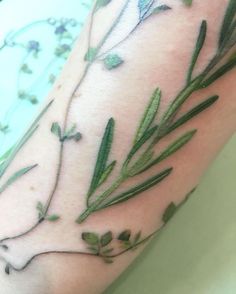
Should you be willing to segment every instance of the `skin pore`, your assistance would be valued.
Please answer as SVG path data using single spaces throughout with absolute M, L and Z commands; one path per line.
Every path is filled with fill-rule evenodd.
M 234 94 L 234 52 L 235 32 L 226 40 L 221 40 L 222 26 L 228 4 L 235 8 L 234 1 L 217 1 L 213 2 L 196 0 L 192 7 L 187 7 L 175 1 L 166 1 L 165 6 L 151 6 L 152 0 L 148 6 L 137 6 L 137 1 L 116 1 L 93 8 L 92 17 L 73 52 L 67 65 L 48 99 L 48 107 L 39 120 L 40 125 L 14 158 L 3 179 L 7 180 L 16 171 L 26 166 L 30 169 L 20 173 L 20 177 L 2 193 L 1 203 L 2 211 L 0 226 L 3 266 L 3 271 L 0 278 L 8 294 L 14 286 L 21 293 L 28 293 L 22 281 L 37 276 L 41 289 L 33 293 L 99 293 L 128 265 L 142 248 L 142 244 L 169 220 L 189 192 L 197 185 L 202 174 L 220 149 L 235 131 L 236 123 L 235 117 L 236 105 Z M 142 159 L 132 171 L 123 168 L 128 154 L 148 132 L 147 141 L 137 151 L 137 159 Z M 174 123 L 196 105 L 191 115 L 192 119 L 173 129 Z M 136 195 L 132 189 L 139 187 L 147 181 L 156 183 Z M 125 201 L 111 206 L 102 200 L 112 201 L 118 194 L 126 197 Z M 230 25 L 234 20 L 234 14 L 231 23 L 227 21 L 222 35 L 231 34 Z M 146 149 L 154 151 L 156 155 L 145 153 Z M 41 276 L 46 282 L 40 282 Z M 221 77 L 219 69 L 223 71 Z M 139 250 L 133 251 L 137 246 Z

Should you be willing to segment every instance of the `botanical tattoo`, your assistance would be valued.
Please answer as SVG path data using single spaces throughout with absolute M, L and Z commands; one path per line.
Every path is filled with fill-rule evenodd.
M 180 110 L 193 93 L 198 92 L 212 84 L 236 66 L 236 56 L 235 52 L 236 36 L 235 16 L 236 12 L 236 0 L 230 0 L 222 24 L 216 51 L 209 62 L 202 71 L 195 74 L 199 56 L 205 44 L 207 37 L 207 21 L 203 20 L 200 26 L 184 86 L 172 101 L 162 115 L 159 110 L 162 100 L 162 93 L 160 88 L 156 88 L 152 94 L 134 133 L 132 145 L 123 162 L 118 162 L 110 157 L 115 130 L 115 118 L 110 118 L 105 128 L 98 152 L 90 184 L 84 197 L 86 204 L 86 208 L 75 221 L 80 224 L 93 214 L 126 201 L 155 186 L 171 175 L 173 167 L 168 166 L 162 170 L 157 170 L 159 164 L 174 154 L 191 140 L 197 131 L 196 129 L 189 130 L 177 137 L 165 148 L 156 154 L 156 150 L 161 140 L 214 104 L 219 99 L 218 95 L 212 95 L 193 108 L 180 115 Z M 107 50 L 103 50 L 104 46 L 122 20 L 131 0 L 126 1 L 107 32 L 97 45 L 91 45 L 95 15 L 104 7 L 110 4 L 112 0 L 97 0 L 91 14 L 91 23 L 88 35 L 88 49 L 83 60 L 86 64 L 83 76 L 76 86 L 68 102 L 63 123 L 54 122 L 51 127 L 52 134 L 57 137 L 60 148 L 55 181 L 46 203 L 39 202 L 37 206 L 38 221 L 27 230 L 18 235 L 1 240 L 1 246 L 3 250 L 10 250 L 4 241 L 20 238 L 30 233 L 45 221 L 59 221 L 60 215 L 50 215 L 49 210 L 61 179 L 64 156 L 64 146 L 71 141 L 79 142 L 82 137 L 75 125 L 68 125 L 68 116 L 74 96 L 86 77 L 91 67 L 97 62 L 102 62 L 107 70 L 112 71 L 125 65 L 125 59 L 115 52 L 116 48 L 137 31 L 140 26 L 150 18 L 155 16 L 164 17 L 165 13 L 170 13 L 171 7 L 164 4 L 158 5 L 158 1 L 148 0 L 137 0 L 137 6 L 138 16 L 136 24 L 133 28 L 124 38 Z M 47 251 L 35 255 L 22 266 L 18 268 L 7 262 L 6 273 L 10 273 L 11 269 L 22 271 L 37 257 L 49 254 L 81 254 L 98 257 L 109 263 L 113 262 L 114 258 L 135 249 L 160 231 L 160 229 L 147 236 L 143 236 L 142 232 L 134 232 L 125 228 L 122 232 L 107 231 L 100 235 L 92 231 L 82 233 L 81 238 L 87 246 L 86 251 Z M 37 129 L 39 120 L 50 107 L 51 102 L 42 112 L 19 143 L 5 155 L 0 166 L 0 177 L 4 174 L 7 168 L 21 148 L 30 138 Z M 118 189 L 130 178 L 135 178 L 142 173 L 145 180 L 120 193 Z M 162 219 L 165 226 L 180 206 L 174 203 L 170 203 L 166 209 Z M 21 176 L 37 166 L 33 165 L 15 173 L 2 187 L 2 192 Z M 152 169 L 157 172 L 154 176 L 148 177 L 146 172 Z M 111 182 L 110 177 L 116 169 L 117 177 Z M 187 6 L 191 6 L 192 1 L 183 1 Z M 104 188 L 104 183 L 111 183 L 108 187 Z

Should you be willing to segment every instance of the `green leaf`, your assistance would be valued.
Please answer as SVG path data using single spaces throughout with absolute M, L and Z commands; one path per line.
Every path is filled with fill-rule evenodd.
M 62 138 L 62 135 L 61 128 L 57 122 L 54 122 L 51 127 L 51 132 L 55 135 L 60 139 Z
M 113 138 L 115 122 L 113 118 L 109 119 L 109 120 L 104 133 L 100 147 L 98 154 L 95 168 L 90 187 L 87 196 L 88 200 L 97 188 L 106 170 L 106 166 L 109 154 L 111 149 Z
M 46 219 L 51 222 L 54 222 L 60 219 L 60 216 L 56 215 L 56 214 L 48 216 L 47 215 Z
M 97 255 L 99 253 L 99 249 L 96 245 L 96 247 L 91 246 L 91 247 L 86 248 L 93 253 Z
M 10 275 L 10 265 L 8 264 L 6 264 L 5 269 L 5 273 L 8 275 Z
M 150 178 L 146 181 L 141 184 L 134 187 L 120 194 L 112 199 L 106 203 L 101 207 L 98 208 L 98 210 L 101 209 L 117 204 L 121 203 L 128 200 L 145 191 L 151 188 L 162 181 L 163 180 L 168 176 L 169 176 L 172 171 L 172 168 L 169 168 L 165 170 Z
M 107 55 L 103 61 L 106 68 L 106 69 L 110 70 L 114 69 L 118 67 L 122 64 L 123 64 L 124 61 L 123 60 L 119 55 L 115 54 L 111 54 Z
M 207 79 L 200 84 L 201 88 L 205 88 L 212 84 L 213 83 L 225 74 L 234 68 L 235 68 L 236 64 L 236 56 L 233 56 L 227 63 L 222 66 L 214 73 Z
M 166 209 L 163 215 L 162 220 L 165 224 L 174 216 L 178 209 L 178 207 L 172 202 Z
M 140 241 L 141 235 L 141 231 L 140 231 L 135 235 L 133 245 L 135 245 Z
M 106 168 L 101 176 L 99 183 L 98 182 L 98 187 L 102 185 L 107 179 L 113 170 L 116 164 L 116 161 L 113 161 L 112 163 L 107 166 L 107 168 Z
M 84 59 L 86 60 L 84 61 L 87 61 L 91 63 L 92 62 L 95 60 L 97 53 L 97 48 L 91 47 L 90 47 L 87 52 Z
M 82 233 L 82 238 L 87 244 L 92 245 L 98 245 L 99 243 L 99 238 L 97 234 L 89 232 L 86 232 Z
M 188 6 L 192 6 L 193 0 L 182 0 L 185 5 Z
M 107 257 L 104 257 L 103 259 L 105 263 L 110 264 L 112 264 L 114 262 L 111 258 Z
M 129 241 L 131 236 L 131 230 L 126 230 L 121 233 L 119 235 L 117 239 L 121 241 Z
M 95 12 L 99 10 L 99 9 L 108 5 L 112 0 L 97 0 L 95 6 Z
M 0 194 L 4 192 L 7 188 L 15 182 L 21 177 L 29 172 L 37 166 L 38 165 L 34 165 L 24 168 L 21 169 L 12 175 L 0 188 Z
M 219 41 L 219 48 L 224 42 L 225 38 L 227 38 L 228 32 L 230 29 L 233 22 L 235 18 L 236 10 L 236 1 L 234 0 L 230 0 L 227 8 L 223 23 L 221 29 Z
M 142 138 L 149 128 L 153 122 L 156 117 L 160 104 L 161 96 L 161 92 L 159 88 L 157 88 L 151 97 L 149 104 L 146 109 L 141 121 L 140 125 L 138 128 L 134 142 L 135 143 L 136 143 Z
M 39 219 L 45 218 L 46 210 L 42 202 L 39 201 L 37 204 L 36 208 L 38 212 L 38 215 Z
M 139 16 L 140 19 L 143 19 L 144 17 L 148 12 L 152 6 L 154 2 L 153 0 L 138 0 Z
M 181 117 L 175 121 L 172 125 L 170 125 L 165 133 L 165 135 L 169 134 L 170 133 L 193 118 L 214 104 L 219 98 L 220 97 L 216 95 L 209 98 L 195 107 L 193 108 Z
M 195 47 L 195 49 L 192 58 L 188 73 L 187 78 L 187 84 L 191 83 L 193 71 L 194 69 L 199 56 L 205 42 L 207 30 L 207 23 L 204 19 L 204 21 L 202 21 L 198 37 Z
M 172 9 L 171 8 L 171 7 L 167 5 L 161 5 L 156 7 L 155 7 L 152 12 L 151 14 L 154 15 L 155 14 L 159 14 L 159 13 L 164 11 Z
M 108 254 L 114 251 L 114 248 L 110 248 L 103 250 L 102 253 L 103 254 L 107 255 Z
M 175 153 L 190 141 L 193 137 L 197 131 L 198 130 L 193 130 L 186 133 L 168 146 L 160 155 L 144 168 L 141 172 L 143 172 L 155 165 L 159 163 L 170 156 Z
M 105 247 L 106 246 L 112 241 L 113 237 L 112 232 L 110 231 L 101 236 L 100 243 L 102 247 Z

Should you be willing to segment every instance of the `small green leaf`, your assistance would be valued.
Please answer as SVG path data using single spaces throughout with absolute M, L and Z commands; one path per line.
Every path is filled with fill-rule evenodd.
M 235 18 L 236 10 L 236 1 L 234 0 L 230 0 L 227 8 L 223 23 L 221 29 L 219 41 L 219 47 L 221 47 L 224 42 L 225 38 L 227 38 L 228 32 L 233 24 L 232 24 Z
M 91 247 L 93 246 L 86 248 L 93 253 L 97 255 L 99 252 L 99 248 L 97 247 Z
M 21 177 L 29 172 L 37 166 L 38 165 L 33 165 L 29 167 L 23 168 L 12 175 L 0 188 L 0 194 L 4 192 L 7 188 L 15 182 Z
M 106 169 L 107 160 L 110 153 L 111 148 L 113 139 L 114 130 L 115 122 L 113 118 L 109 119 L 109 120 L 104 133 L 100 147 L 98 154 L 94 172 L 89 190 L 87 196 L 88 200 L 97 188 Z
M 86 232 L 82 233 L 82 238 L 87 244 L 92 245 L 98 245 L 99 243 L 99 238 L 97 234 L 89 232 Z
M 193 0 L 182 0 L 185 5 L 188 6 L 192 6 Z
M 60 219 L 60 216 L 59 216 L 55 214 L 53 215 L 47 216 L 46 219 L 51 222 L 55 222 Z
M 159 13 L 164 11 L 172 9 L 171 8 L 171 7 L 167 5 L 161 5 L 156 7 L 155 7 L 152 12 L 151 14 L 154 15 L 155 14 L 159 14 Z
M 131 236 L 131 230 L 126 230 L 121 233 L 119 235 L 117 239 L 121 241 L 129 241 Z
M 140 241 L 141 235 L 141 231 L 139 231 L 134 237 L 133 245 L 135 245 Z
M 107 168 L 106 168 L 101 176 L 99 183 L 98 182 L 98 187 L 102 185 L 107 179 L 113 170 L 116 164 L 116 161 L 113 161 L 112 163 L 107 166 Z
M 73 137 L 73 138 L 77 143 L 82 137 L 81 133 L 77 132 Z
M 62 138 L 62 135 L 61 128 L 57 122 L 54 122 L 51 127 L 51 132 L 55 135 L 60 139 Z
M 110 70 L 114 69 L 118 67 L 124 62 L 122 58 L 119 55 L 115 54 L 111 54 L 107 55 L 103 61 L 106 68 L 106 69 Z
M 157 184 L 166 178 L 172 172 L 172 168 L 169 168 L 165 170 L 150 178 L 146 181 L 141 184 L 134 187 L 120 194 L 112 199 L 106 203 L 101 207 L 98 208 L 98 210 L 120 203 L 124 202 L 149 189 Z
M 95 6 L 95 12 L 99 10 L 99 9 L 108 5 L 112 0 L 97 0 Z
M 168 146 L 161 154 L 144 168 L 144 169 L 140 171 L 143 172 L 155 165 L 159 163 L 167 158 L 176 152 L 189 142 L 193 137 L 196 134 L 197 130 L 193 130 L 186 133 Z
M 160 104 L 161 96 L 161 92 L 159 88 L 157 88 L 154 92 L 152 96 L 143 116 L 139 127 L 138 128 L 134 142 L 135 143 L 137 143 L 144 135 L 146 133 L 156 117 Z
M 43 206 L 42 202 L 39 201 L 37 204 L 36 208 L 38 212 L 38 215 L 39 219 L 44 218 L 46 213 L 44 205 Z
M 8 276 L 10 273 L 10 265 L 8 264 L 6 264 L 5 268 L 5 272 Z
M 103 249 L 102 254 L 106 255 L 114 251 L 114 248 L 109 248 L 104 250 Z
M 202 21 L 198 37 L 195 47 L 195 49 L 192 58 L 190 66 L 188 71 L 187 80 L 187 84 L 191 82 L 192 78 L 193 71 L 194 69 L 199 56 L 205 42 L 207 30 L 207 23 L 204 19 L 204 21 Z
M 152 6 L 153 4 L 153 0 L 138 0 L 139 16 L 140 19 L 143 19 L 145 17 Z
M 105 247 L 106 246 L 111 242 L 113 238 L 112 233 L 110 230 L 109 232 L 108 232 L 101 236 L 100 243 L 102 247 Z
M 220 97 L 216 95 L 214 96 L 213 96 L 204 101 L 195 107 L 193 108 L 181 117 L 175 121 L 172 125 L 170 125 L 165 133 L 165 135 L 169 134 L 170 133 L 193 118 L 214 104 L 219 98 Z
M 97 53 L 97 48 L 90 47 L 87 52 L 84 59 L 86 60 L 84 61 L 87 61 L 91 63 L 92 62 L 95 60 Z
M 114 262 L 111 258 L 107 257 L 104 257 L 103 259 L 105 263 L 110 264 L 112 264 Z
M 178 209 L 178 207 L 172 202 L 166 209 L 163 215 L 162 220 L 165 224 L 174 216 Z

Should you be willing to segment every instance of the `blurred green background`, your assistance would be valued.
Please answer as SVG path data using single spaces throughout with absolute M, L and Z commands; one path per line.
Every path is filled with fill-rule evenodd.
M 205 175 L 203 180 L 197 190 L 172 220 L 160 236 L 159 236 L 146 248 L 144 252 L 129 268 L 104 294 L 203 294 L 236 294 L 236 191 L 236 134 L 221 153 Z

